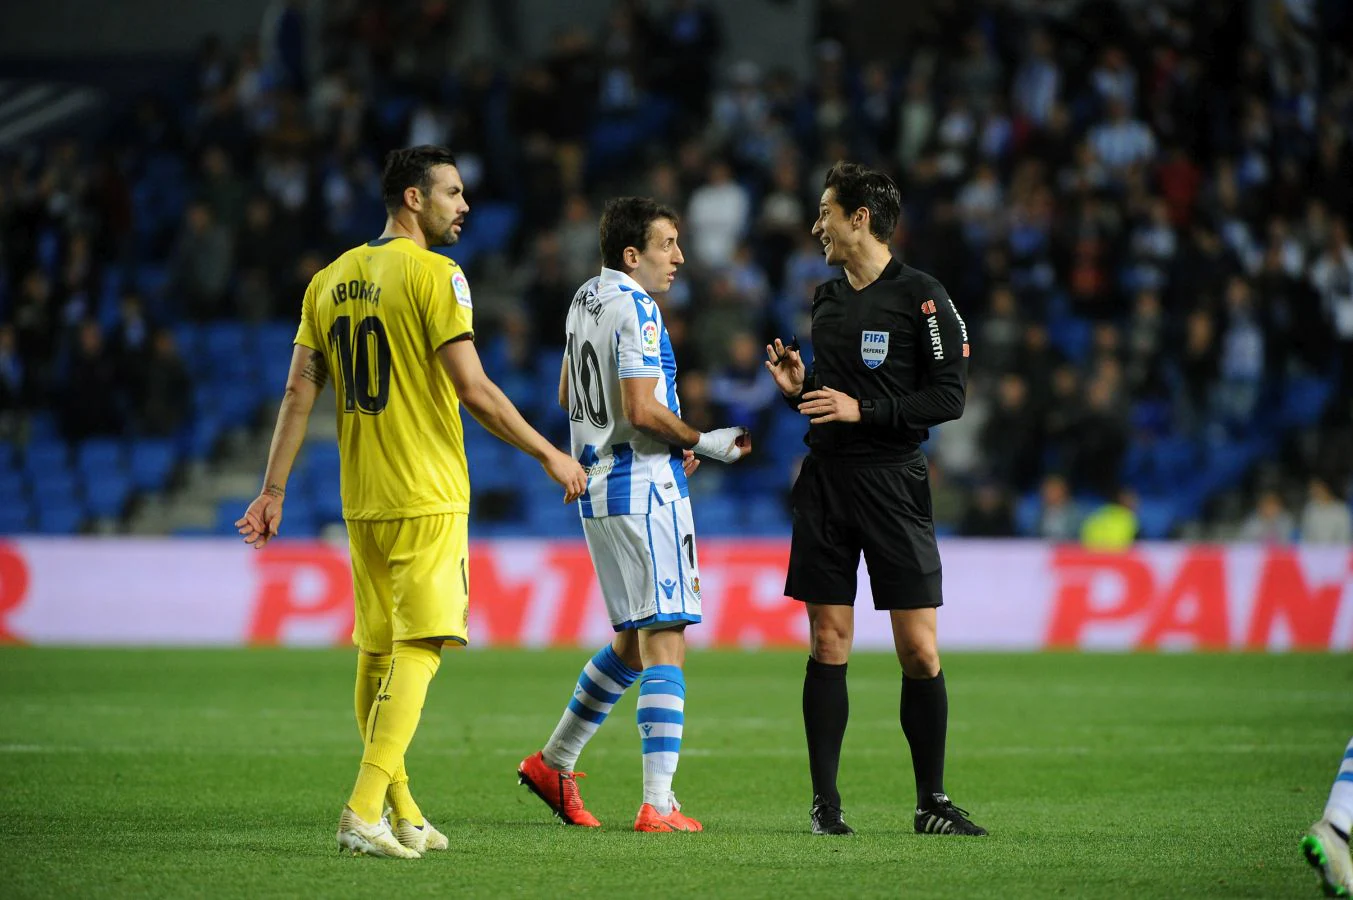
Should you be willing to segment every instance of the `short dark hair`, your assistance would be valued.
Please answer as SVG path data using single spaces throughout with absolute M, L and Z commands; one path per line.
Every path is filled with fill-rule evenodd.
M 828 172 L 825 179 L 824 189 L 833 188 L 835 200 L 849 216 L 862 207 L 868 210 L 870 217 L 870 233 L 885 244 L 889 242 L 899 220 L 901 204 L 900 190 L 892 179 L 882 172 L 855 163 L 837 162 Z
M 417 187 L 426 194 L 431 187 L 431 171 L 434 167 L 444 165 L 457 166 L 456 158 L 447 148 L 434 145 L 421 145 L 392 151 L 386 155 L 382 179 L 382 190 L 384 203 L 388 212 L 393 213 L 402 206 L 404 192 L 409 186 Z
M 638 197 L 621 197 L 608 201 L 601 216 L 599 231 L 599 241 L 603 264 L 608 268 L 623 270 L 623 250 L 632 246 L 642 250 L 646 247 L 651 225 L 658 219 L 668 219 L 675 225 L 679 223 L 679 218 L 673 209 L 650 198 Z

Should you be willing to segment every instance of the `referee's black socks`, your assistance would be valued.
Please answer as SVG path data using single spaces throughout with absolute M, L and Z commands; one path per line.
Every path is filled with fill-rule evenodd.
M 847 664 L 834 665 L 821 663 L 810 657 L 807 663 L 803 692 L 803 712 L 809 755 L 810 772 L 815 796 L 828 805 L 840 806 L 840 796 L 836 786 L 841 749 L 849 713 L 849 704 L 846 678 Z
M 900 708 L 901 725 L 910 747 L 917 789 L 917 808 L 927 808 L 932 804 L 931 795 L 944 792 L 943 782 L 948 706 L 944 677 L 942 671 L 931 679 L 914 679 L 903 674 Z

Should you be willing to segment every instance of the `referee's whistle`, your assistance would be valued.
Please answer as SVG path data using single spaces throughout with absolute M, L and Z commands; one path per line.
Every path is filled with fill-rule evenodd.
M 775 364 L 777 366 L 783 363 L 788 357 L 790 351 L 798 352 L 800 349 L 800 345 L 796 335 L 791 337 L 790 342 L 784 345 L 785 353 L 778 355 Z

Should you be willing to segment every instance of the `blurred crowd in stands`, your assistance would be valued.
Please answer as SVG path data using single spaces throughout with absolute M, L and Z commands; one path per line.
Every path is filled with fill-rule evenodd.
M 0 427 L 17 442 L 33 409 L 54 410 L 66 440 L 129 433 L 174 436 L 198 416 L 196 357 L 177 350 L 178 337 L 217 321 L 292 322 L 307 279 L 336 253 L 380 231 L 380 159 L 390 147 L 439 142 L 457 152 L 471 205 L 464 247 L 447 250 L 465 265 L 476 292 L 477 339 L 491 373 L 558 435 L 563 423 L 549 407 L 570 296 L 599 266 L 595 225 L 607 196 L 649 194 L 680 209 L 687 267 L 663 305 L 678 360 L 684 416 L 697 428 L 744 423 L 761 435 L 757 489 L 786 490 L 804 432 L 759 366 L 769 336 L 808 338 L 813 286 L 833 276 L 810 232 L 825 169 L 843 157 L 884 168 L 899 181 L 905 209 L 894 243 L 899 256 L 945 283 L 967 321 L 974 345 L 966 415 L 932 433 L 935 520 L 946 533 L 1075 539 L 1105 510 L 1140 516 L 1144 534 L 1348 542 L 1353 446 L 1353 12 L 1346 3 L 1131 0 L 932 0 L 903 4 L 819 0 L 810 71 L 801 75 L 728 57 L 718 2 L 617 0 L 606 19 L 561 30 L 543 57 L 521 58 L 508 2 L 498 6 L 496 53 L 466 53 L 455 2 L 346 0 L 318 22 L 290 3 L 243 45 L 204 39 L 183 79 L 114 112 L 99 138 L 59 138 L 0 157 Z M 738 476 L 708 479 L 708 493 L 736 497 Z

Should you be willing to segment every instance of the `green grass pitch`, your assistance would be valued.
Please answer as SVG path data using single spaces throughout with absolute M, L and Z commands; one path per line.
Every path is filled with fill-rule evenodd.
M 947 788 L 993 836 L 967 840 L 913 834 L 911 762 L 897 721 L 898 669 L 889 655 L 859 655 L 850 663 L 851 719 L 843 755 L 842 792 L 855 839 L 807 835 L 809 790 L 799 708 L 803 652 L 697 652 L 688 659 L 688 722 L 677 789 L 688 812 L 705 821 L 704 835 L 638 835 L 628 830 L 638 805 L 641 774 L 632 690 L 582 757 L 584 797 L 606 827 L 598 833 L 559 826 L 513 776 L 517 760 L 540 746 L 555 722 L 587 652 L 456 651 L 446 654 L 408 760 L 416 797 L 451 840 L 452 850 L 409 863 L 340 856 L 333 828 L 357 768 L 360 744 L 351 713 L 352 652 L 295 650 L 109 651 L 8 648 L 0 651 L 0 875 L 5 897 L 503 897 L 1123 897 L 1315 897 L 1320 894 L 1296 847 L 1304 829 L 1318 816 L 1353 723 L 1353 658 L 1333 655 L 946 655 L 951 706 Z

